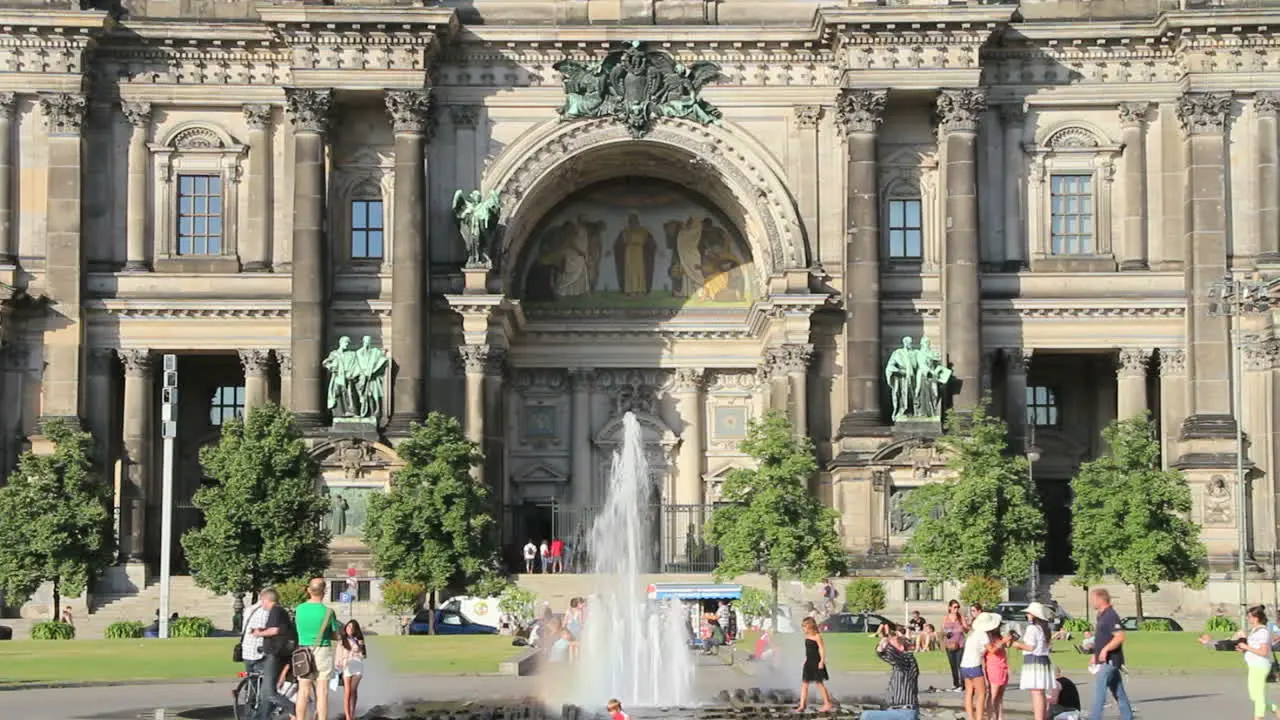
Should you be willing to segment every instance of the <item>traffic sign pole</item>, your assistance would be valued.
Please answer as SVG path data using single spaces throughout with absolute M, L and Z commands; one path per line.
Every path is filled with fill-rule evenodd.
M 169 631 L 172 539 L 173 527 L 174 444 L 176 436 L 178 389 L 176 355 L 166 354 L 163 358 L 162 415 L 163 460 L 161 534 L 160 579 L 159 601 L 160 611 L 158 634 L 160 638 L 169 638 Z

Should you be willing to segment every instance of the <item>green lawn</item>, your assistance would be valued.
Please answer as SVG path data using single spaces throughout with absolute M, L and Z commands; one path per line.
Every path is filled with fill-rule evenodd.
M 218 639 L 37 641 L 25 640 L 0 643 L 0 685 L 58 682 L 97 682 L 104 681 L 232 678 L 244 667 L 230 660 L 235 639 Z M 407 674 L 471 674 L 496 672 L 500 663 L 519 653 L 521 648 L 512 647 L 510 636 L 463 636 L 429 637 L 380 636 L 370 638 L 370 654 L 374 663 L 388 663 L 392 672 Z
M 1198 641 L 1199 633 L 1182 632 L 1178 633 L 1129 633 L 1125 647 L 1126 663 L 1131 674 L 1164 675 L 1243 672 L 1243 661 L 1237 653 L 1217 652 L 1203 647 Z M 830 633 L 825 635 L 832 670 L 877 671 L 887 667 L 873 654 L 877 639 L 872 636 Z M 1071 675 L 1087 675 L 1088 656 L 1077 653 L 1073 648 L 1074 641 L 1055 643 L 1053 661 Z M 926 673 L 949 673 L 946 655 L 942 651 L 917 654 L 921 670 Z M 1021 667 L 1021 651 L 1010 650 L 1011 669 L 1015 674 Z

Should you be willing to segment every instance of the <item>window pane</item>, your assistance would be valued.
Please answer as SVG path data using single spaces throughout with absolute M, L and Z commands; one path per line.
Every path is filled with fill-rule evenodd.
M 383 203 L 380 201 L 374 201 L 369 203 L 369 208 L 368 213 L 369 223 L 368 227 L 372 229 L 383 229 Z
M 1053 175 L 1050 181 L 1050 251 L 1055 254 L 1088 254 L 1093 252 L 1094 243 L 1092 175 Z
M 889 226 L 892 228 L 899 228 L 903 226 L 905 220 L 904 205 L 903 201 L 891 201 L 889 205 L 890 211 Z
M 383 247 L 383 235 L 381 231 L 374 231 L 369 233 L 367 256 L 371 258 L 381 258 L 384 256 Z
M 352 228 L 363 228 L 367 227 L 367 203 L 363 201 L 354 201 L 352 204 Z
M 216 388 L 211 396 L 210 423 L 215 426 L 220 426 L 227 420 L 243 416 L 245 395 L 245 386 L 228 386 Z
M 906 253 L 909 257 L 918 258 L 922 258 L 922 232 L 918 230 L 908 230 L 906 233 Z
M 917 200 L 906 201 L 906 225 L 910 228 L 919 228 L 922 226 L 921 221 L 921 201 Z

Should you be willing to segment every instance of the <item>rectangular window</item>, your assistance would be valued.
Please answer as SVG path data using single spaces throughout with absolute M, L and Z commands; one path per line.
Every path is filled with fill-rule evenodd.
M 906 580 L 904 586 L 904 597 L 907 602 L 937 602 L 942 600 L 940 589 L 939 585 L 927 580 Z
M 178 255 L 220 255 L 222 251 L 223 213 L 222 178 L 215 175 L 180 175 L 178 179 L 177 244 Z
M 1027 423 L 1039 427 L 1058 427 L 1060 418 L 1055 390 L 1041 386 L 1027 386 L 1026 391 L 1026 401 Z
M 215 389 L 211 400 L 210 421 L 212 426 L 221 426 L 228 420 L 243 416 L 245 405 L 245 386 L 226 386 Z
M 384 255 L 383 231 L 384 227 L 383 204 L 382 200 L 353 200 L 351 204 L 351 259 L 382 259 Z
M 1089 255 L 1095 252 L 1093 177 L 1089 175 L 1070 174 L 1066 175 L 1052 175 L 1050 179 L 1050 206 L 1051 210 L 1050 247 L 1051 255 Z
M 888 253 L 890 259 L 911 260 L 920 260 L 922 256 L 923 237 L 922 228 L 922 203 L 920 199 L 891 199 L 888 204 Z

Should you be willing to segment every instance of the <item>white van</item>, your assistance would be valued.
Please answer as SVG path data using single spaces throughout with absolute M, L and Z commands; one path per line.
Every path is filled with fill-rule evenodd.
M 495 628 L 500 628 L 500 621 L 499 598 L 480 598 L 464 595 L 454 597 L 443 603 L 440 609 L 455 611 L 474 623 L 489 626 Z

